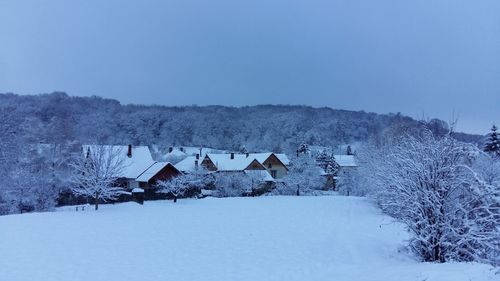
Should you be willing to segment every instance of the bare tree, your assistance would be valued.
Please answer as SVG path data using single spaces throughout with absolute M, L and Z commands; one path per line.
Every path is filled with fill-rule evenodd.
M 98 209 L 99 201 L 116 200 L 118 196 L 124 193 L 123 188 L 118 185 L 117 181 L 122 174 L 125 168 L 124 157 L 125 153 L 120 147 L 98 145 L 86 146 L 81 157 L 78 157 L 72 165 L 74 172 L 72 179 L 73 186 L 72 190 L 75 195 L 93 197 L 96 211 Z

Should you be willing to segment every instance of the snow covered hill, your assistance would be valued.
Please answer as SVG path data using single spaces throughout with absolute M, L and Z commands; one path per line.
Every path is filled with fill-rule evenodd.
M 0 217 L 0 280 L 74 281 L 171 280 L 337 280 L 409 280 L 422 281 L 498 280 L 491 268 L 480 264 L 438 264 L 420 263 L 402 250 L 407 235 L 403 228 L 384 215 L 362 198 L 331 197 L 275 197 L 181 200 L 175 204 L 169 201 L 146 202 L 144 206 L 131 203 L 104 206 L 97 212 L 89 208 L 84 212 L 77 212 L 71 207 L 55 213 L 40 213 Z

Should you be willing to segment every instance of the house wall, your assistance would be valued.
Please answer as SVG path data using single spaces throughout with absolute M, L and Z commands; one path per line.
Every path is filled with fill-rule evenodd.
M 171 165 L 167 165 L 154 176 L 148 183 L 151 186 L 155 184 L 156 184 L 156 182 L 162 180 L 160 181 L 168 180 L 172 178 L 180 175 L 180 172 Z
M 276 175 L 273 177 L 276 179 L 280 179 L 286 176 L 288 172 L 287 168 L 275 155 L 271 155 L 263 164 L 267 171 L 273 176 L 272 170 L 276 171 Z
M 143 189 L 148 189 L 152 187 L 159 181 L 164 181 L 180 175 L 180 172 L 172 166 L 171 165 L 167 165 L 161 170 L 153 177 L 147 182 L 140 182 L 137 187 L 139 187 Z
M 216 171 L 217 169 L 217 168 L 213 162 L 207 157 L 205 157 L 201 163 L 201 165 L 207 169 L 209 171 Z

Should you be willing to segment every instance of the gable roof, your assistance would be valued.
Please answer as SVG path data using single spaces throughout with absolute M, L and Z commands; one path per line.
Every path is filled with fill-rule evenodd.
M 196 156 L 188 156 L 186 158 L 174 165 L 179 171 L 188 172 L 196 170 L 196 168 L 195 161 L 198 160 L 198 164 L 200 167 L 203 160 L 203 158 L 196 159 Z
M 261 165 L 273 154 L 286 166 L 288 166 L 290 162 L 286 154 L 278 154 L 270 152 L 265 153 L 249 153 L 248 156 L 246 154 L 242 154 L 234 153 L 234 159 L 231 159 L 231 153 L 207 153 L 206 155 L 214 164 L 217 168 L 217 171 L 242 171 L 246 168 L 256 159 Z M 195 156 L 189 156 L 184 159 L 175 165 L 178 170 L 186 172 L 193 171 L 196 169 L 195 161 L 197 160 Z M 202 166 L 200 165 L 205 157 L 200 157 L 198 160 L 198 165 Z
M 217 167 L 217 171 L 242 171 L 246 169 L 255 159 L 254 157 L 248 156 L 248 158 L 246 154 L 238 154 L 234 153 L 234 159 L 231 159 L 231 154 L 212 154 L 208 153 L 207 156 L 215 165 Z M 261 165 L 263 164 L 257 160 Z
M 342 167 L 357 167 L 356 160 L 355 162 L 355 157 L 352 155 L 334 155 L 335 159 L 336 162 Z
M 265 170 L 245 170 L 244 173 L 250 176 L 258 178 L 262 180 L 262 181 L 271 182 L 275 181 L 275 179 Z
M 103 151 L 116 151 L 120 155 L 120 159 L 123 161 L 124 165 L 123 171 L 119 177 L 124 178 L 134 179 L 136 178 L 155 163 L 150 152 L 149 148 L 146 146 L 132 146 L 132 153 L 131 157 L 127 157 L 128 150 L 128 146 L 124 145 L 82 145 L 84 156 L 85 156 L 88 150 L 93 151 L 99 148 L 103 148 Z
M 150 180 L 161 171 L 161 170 L 170 165 L 173 169 L 178 170 L 175 166 L 168 162 L 156 162 L 153 164 L 143 172 L 136 178 L 136 181 L 141 182 L 147 182 Z
M 203 158 L 206 154 L 211 153 L 226 153 L 225 151 L 213 148 L 205 147 L 180 146 L 178 147 L 170 147 L 168 148 L 172 148 L 172 152 L 168 152 L 164 155 L 167 156 L 175 156 L 179 157 L 186 156 L 195 156 L 196 154 L 200 154 L 200 158 Z
M 289 160 L 286 154 L 282 154 L 270 152 L 266 152 L 268 153 L 251 153 L 250 152 L 249 157 L 252 157 L 259 161 L 260 163 L 264 163 L 270 156 L 274 154 L 278 159 L 280 161 L 286 166 L 288 166 L 290 161 Z

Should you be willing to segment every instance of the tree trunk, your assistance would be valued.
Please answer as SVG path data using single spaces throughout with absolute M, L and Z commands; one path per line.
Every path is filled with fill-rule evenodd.
M 99 200 L 98 202 L 99 199 L 99 194 L 96 190 L 95 199 L 95 210 L 99 210 L 98 209 Z

